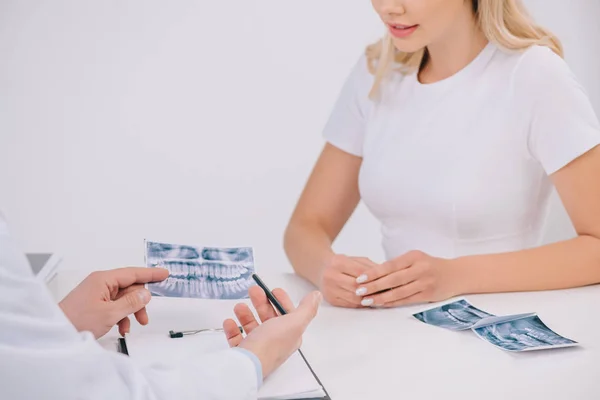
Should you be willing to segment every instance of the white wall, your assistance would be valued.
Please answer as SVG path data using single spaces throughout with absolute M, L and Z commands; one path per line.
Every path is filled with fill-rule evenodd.
M 382 29 L 368 1 L 344 0 L 262 1 L 155 0 L 39 1 L 5 0 L 0 3 L 0 203 L 26 251 L 57 250 L 65 253 L 67 266 L 91 269 L 141 264 L 143 237 L 211 245 L 254 244 L 261 269 L 289 269 L 282 247 L 282 233 L 302 186 L 322 145 L 320 132 L 344 78 L 365 45 L 378 37 Z M 600 1 L 529 0 L 533 13 L 563 36 L 569 59 L 600 111 L 600 49 L 591 47 L 599 36 L 596 19 L 600 14 Z M 340 251 L 381 258 L 378 225 L 362 206 L 344 231 L 337 246 Z M 559 213 L 550 229 L 550 239 L 563 235 L 569 224 Z

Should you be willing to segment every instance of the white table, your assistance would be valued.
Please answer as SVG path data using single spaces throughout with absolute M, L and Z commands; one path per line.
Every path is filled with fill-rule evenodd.
M 476 337 L 472 332 L 452 332 L 420 323 L 410 316 L 420 307 L 410 307 L 387 310 L 353 310 L 334 308 L 324 303 L 304 338 L 302 350 L 334 400 L 397 399 L 516 399 L 573 400 L 600 399 L 600 286 L 561 291 L 467 296 L 468 301 L 489 312 L 499 314 L 537 312 L 545 323 L 558 332 L 581 343 L 579 348 L 517 354 L 502 351 Z M 145 328 L 132 323 L 132 331 L 167 332 L 172 329 L 196 329 L 209 326 L 220 326 L 222 319 L 231 316 L 234 302 L 215 302 L 199 300 L 154 298 L 149 305 L 150 324 Z M 312 288 L 306 282 L 291 274 L 267 274 L 262 277 L 270 288 L 284 287 L 296 302 Z M 63 271 L 50 286 L 55 296 L 60 300 L 83 276 Z M 115 329 L 100 341 L 108 348 L 113 350 L 117 334 Z

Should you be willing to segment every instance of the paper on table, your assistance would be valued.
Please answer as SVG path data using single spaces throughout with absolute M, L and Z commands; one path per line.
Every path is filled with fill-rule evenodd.
M 493 315 L 477 308 L 470 304 L 464 299 L 459 300 L 431 308 L 412 315 L 422 322 L 433 325 L 452 330 L 467 330 L 471 328 L 483 319 L 493 317 Z
M 507 320 L 497 322 L 493 324 L 486 324 L 473 330 L 477 336 L 499 348 L 507 351 L 518 352 L 551 349 L 578 346 L 577 342 L 560 335 L 552 330 L 547 326 L 543 322 L 536 314 L 525 314 L 519 317 L 517 316 Z
M 412 315 L 417 319 L 424 323 L 455 331 L 470 329 L 480 338 L 503 350 L 515 352 L 538 350 L 566 347 L 577 346 L 577 342 L 562 336 L 555 332 L 543 323 L 536 313 L 530 313 L 500 316 L 493 315 L 477 308 L 464 299 L 455 301 L 430 308 Z
M 533 313 L 526 313 L 524 314 L 518 314 L 503 316 L 496 316 L 484 318 L 479 321 L 472 326 L 471 329 L 476 330 L 474 329 L 482 328 L 486 326 L 508 322 L 523 318 L 533 316 L 537 314 Z
M 207 332 L 173 339 L 166 334 L 129 334 L 126 339 L 129 356 L 135 363 L 145 367 L 157 365 L 185 363 L 191 357 L 196 357 L 201 354 L 227 349 L 228 347 L 224 334 L 220 332 Z M 265 379 L 258 393 L 258 398 L 262 400 L 279 400 L 313 398 L 321 398 L 325 396 L 323 389 L 315 378 L 299 353 L 295 352 L 282 366 Z
M 271 399 L 277 399 L 320 398 L 324 397 L 325 393 L 320 385 L 314 377 L 300 354 L 296 351 L 282 366 L 265 379 L 263 385 L 259 391 L 259 398 L 264 400 Z

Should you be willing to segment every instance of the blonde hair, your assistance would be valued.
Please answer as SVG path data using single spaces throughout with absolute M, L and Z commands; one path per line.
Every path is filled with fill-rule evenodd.
M 540 45 L 547 46 L 560 56 L 564 57 L 562 44 L 556 36 L 546 29 L 536 24 L 527 11 L 521 0 L 471 0 L 478 25 L 488 40 L 503 48 L 510 50 L 522 50 L 534 45 Z M 401 52 L 396 50 L 388 32 L 381 40 L 367 47 L 365 54 L 367 58 L 369 71 L 375 76 L 370 95 L 371 97 L 375 95 L 380 84 L 387 74 L 393 61 L 400 65 L 399 71 L 403 73 L 410 73 L 420 68 L 426 58 L 426 48 L 413 53 Z

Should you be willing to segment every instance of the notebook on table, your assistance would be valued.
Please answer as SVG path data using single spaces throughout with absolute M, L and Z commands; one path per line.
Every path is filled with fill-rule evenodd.
M 196 357 L 201 354 L 229 348 L 222 332 L 207 332 L 202 334 L 186 336 L 182 338 L 172 338 L 167 334 L 150 334 L 144 333 L 127 335 L 126 339 L 119 338 L 119 351 L 135 359 L 136 363 L 147 364 L 155 363 L 158 359 L 178 363 L 192 356 Z M 258 400 L 331 400 L 328 394 L 301 351 L 299 350 L 292 355 L 284 364 L 265 379 L 258 393 Z

